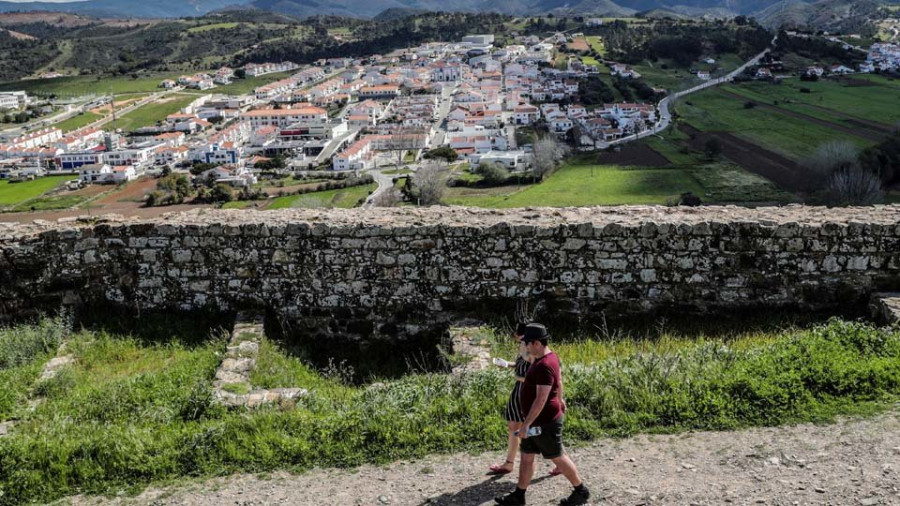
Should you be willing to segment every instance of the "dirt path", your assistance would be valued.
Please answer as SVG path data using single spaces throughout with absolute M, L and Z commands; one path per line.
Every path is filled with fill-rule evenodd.
M 667 436 L 642 436 L 621 440 L 606 439 L 569 451 L 595 495 L 593 504 L 616 505 L 796 505 L 900 505 L 897 475 L 900 471 L 900 407 L 891 412 L 866 420 L 842 420 L 835 424 L 755 429 L 736 432 L 698 432 Z M 208 505 L 436 505 L 474 505 L 493 504 L 492 497 L 514 489 L 513 477 L 486 478 L 485 469 L 500 458 L 500 451 L 476 456 L 460 454 L 397 462 L 385 467 L 366 466 L 352 470 L 316 470 L 298 476 L 278 472 L 263 479 L 250 475 L 239 475 L 171 489 L 151 489 L 134 499 L 73 498 L 73 504 Z M 568 493 L 569 487 L 564 477 L 548 478 L 549 465 L 541 462 L 528 496 L 528 505 L 554 504 Z
M 849 135 L 855 136 L 875 142 L 880 142 L 884 140 L 885 135 L 870 131 L 868 125 L 861 128 L 851 128 L 827 121 L 811 116 L 761 102 L 753 101 L 759 107 L 776 111 L 781 114 L 812 123 Z M 718 92 L 731 98 L 747 101 L 747 97 L 720 88 L 716 88 Z M 830 109 L 826 111 L 832 112 Z

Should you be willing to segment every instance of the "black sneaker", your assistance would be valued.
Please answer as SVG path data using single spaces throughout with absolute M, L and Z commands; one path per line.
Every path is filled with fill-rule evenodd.
M 524 497 L 517 494 L 514 492 L 504 496 L 500 496 L 495 498 L 495 502 L 499 505 L 508 506 L 525 506 L 526 502 Z
M 566 498 L 561 500 L 559 503 L 560 506 L 578 506 L 588 504 L 590 497 L 590 493 L 587 488 L 583 488 L 581 491 L 575 490 Z

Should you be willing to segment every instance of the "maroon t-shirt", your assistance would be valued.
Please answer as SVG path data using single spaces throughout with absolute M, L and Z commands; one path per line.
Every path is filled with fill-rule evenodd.
M 544 425 L 559 419 L 563 413 L 559 395 L 560 389 L 560 365 L 558 357 L 555 353 L 551 352 L 543 357 L 535 360 L 528 369 L 520 393 L 520 397 L 523 416 L 527 417 L 534 402 L 537 394 L 537 386 L 551 386 L 550 393 L 546 403 L 538 416 L 533 423 L 534 426 Z

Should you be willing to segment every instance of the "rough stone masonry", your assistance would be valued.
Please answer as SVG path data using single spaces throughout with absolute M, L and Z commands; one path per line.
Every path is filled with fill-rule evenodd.
M 662 310 L 704 312 L 781 308 L 829 310 L 863 302 L 876 290 L 900 291 L 900 205 L 835 209 L 795 206 L 774 208 L 700 207 L 529 208 L 503 211 L 450 207 L 420 209 L 247 211 L 203 210 L 146 220 L 111 217 L 0 225 L 0 317 L 54 309 L 64 302 L 124 308 L 132 311 L 264 309 L 320 333 L 365 336 L 410 334 L 436 321 L 449 321 L 454 315 L 499 312 L 522 300 L 541 305 L 545 317 L 590 317 L 605 312 L 629 313 Z

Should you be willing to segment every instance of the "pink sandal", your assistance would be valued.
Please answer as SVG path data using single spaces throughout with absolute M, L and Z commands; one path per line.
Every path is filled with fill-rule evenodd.
M 503 466 L 505 465 L 492 465 L 489 467 L 489 471 L 486 475 L 503 475 L 511 473 L 513 469 L 507 469 Z M 505 463 L 514 464 L 513 462 L 506 461 Z

